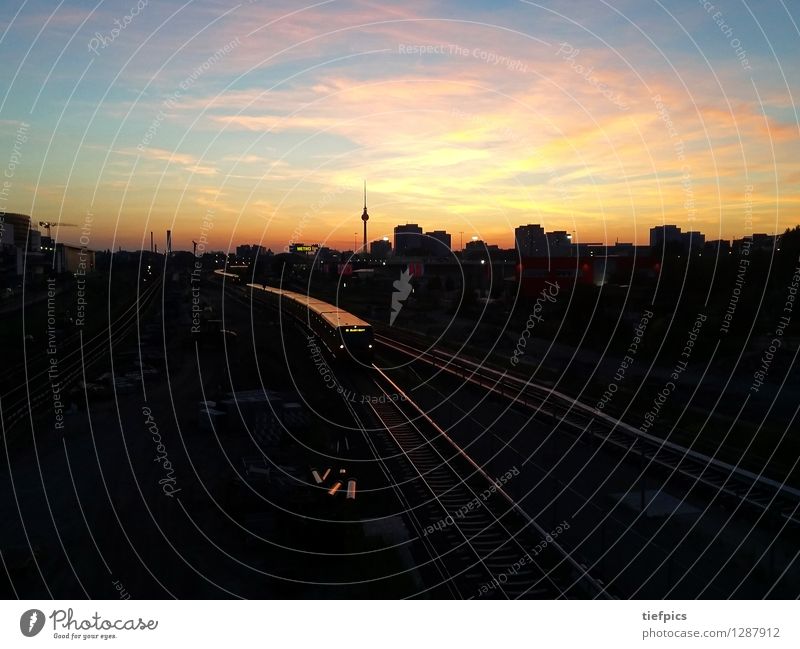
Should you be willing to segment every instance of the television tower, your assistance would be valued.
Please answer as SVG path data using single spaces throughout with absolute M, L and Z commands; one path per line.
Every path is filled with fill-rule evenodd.
M 363 212 L 361 218 L 363 222 L 363 254 L 366 255 L 367 253 L 367 222 L 369 219 L 367 208 L 366 195 L 366 181 L 364 181 L 364 207 Z

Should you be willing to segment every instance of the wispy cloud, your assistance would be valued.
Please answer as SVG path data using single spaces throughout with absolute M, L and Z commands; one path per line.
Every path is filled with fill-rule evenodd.
M 151 3 L 121 39 L 94 61 L 82 85 L 74 86 L 89 59 L 59 55 L 70 28 L 77 29 L 85 15 L 76 9 L 56 12 L 51 23 L 56 38 L 43 38 L 21 72 L 0 119 L 4 147 L 29 109 L 24 100 L 42 94 L 25 159 L 40 165 L 18 169 L 18 188 L 32 186 L 41 167 L 43 182 L 58 186 L 75 156 L 82 155 L 69 192 L 41 193 L 44 204 L 61 209 L 53 197 L 92 195 L 99 179 L 98 201 L 114 213 L 126 209 L 131 233 L 138 219 L 176 218 L 189 227 L 201 206 L 218 208 L 220 233 L 229 227 L 243 238 L 283 241 L 324 191 L 368 177 L 373 206 L 370 228 L 383 234 L 404 219 L 471 233 L 510 246 L 513 224 L 535 220 L 580 232 L 584 239 L 642 238 L 652 224 L 666 220 L 732 236 L 741 230 L 743 187 L 754 185 L 753 226 L 768 231 L 791 224 L 798 199 L 800 139 L 791 88 L 797 87 L 797 72 L 784 65 L 789 84 L 771 61 L 758 29 L 737 20 L 737 34 L 758 66 L 758 77 L 747 76 L 714 22 L 697 6 L 674 9 L 678 23 L 659 8 L 633 2 L 611 8 L 561 0 L 541 8 L 519 2 L 497 2 L 490 9 L 473 4 L 426 2 L 386 5 L 363 0 L 294 4 L 287 1 L 245 3 L 235 8 L 221 0 L 192 3 Z M 347 244 L 360 199 L 339 191 L 307 222 L 304 237 Z M 218 49 L 237 38 L 240 43 L 183 90 L 180 83 Z M 85 49 L 85 37 L 117 17 L 104 5 L 86 24 L 72 46 Z M 20 39 L 47 21 L 49 8 L 38 5 L 24 14 Z M 64 110 L 58 136 L 65 146 L 48 152 L 41 146 Z M 142 152 L 135 147 L 158 116 L 157 137 Z M 0 46 L 16 63 L 27 48 L 12 42 Z M 178 90 L 181 95 L 159 116 L 165 100 Z M 53 67 L 46 88 L 35 86 Z M 120 205 L 120 187 L 128 187 L 124 206 Z M 698 52 L 683 28 L 705 49 Z

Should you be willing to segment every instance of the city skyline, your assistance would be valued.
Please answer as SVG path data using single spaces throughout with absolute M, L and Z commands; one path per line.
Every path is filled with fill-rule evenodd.
M 612 241 L 599 241 L 581 240 L 571 232 L 554 228 L 548 231 L 539 223 L 518 223 L 512 231 L 510 245 L 499 244 L 494 240 L 489 240 L 462 231 L 450 232 L 445 229 L 428 230 L 417 223 L 406 222 L 392 227 L 388 233 L 377 237 L 368 236 L 366 242 L 366 251 L 362 249 L 360 232 L 353 232 L 352 246 L 346 240 L 338 247 L 331 242 L 322 243 L 313 239 L 300 241 L 290 240 L 284 244 L 268 245 L 263 242 L 250 242 L 245 239 L 231 242 L 227 248 L 221 248 L 211 245 L 207 239 L 203 244 L 201 252 L 238 254 L 238 248 L 259 247 L 264 251 L 268 250 L 273 253 L 290 252 L 292 248 L 299 246 L 326 248 L 337 251 L 353 251 L 357 254 L 368 252 L 371 245 L 382 242 L 396 242 L 399 229 L 410 227 L 417 228 L 422 239 L 436 239 L 443 235 L 448 238 L 440 243 L 455 252 L 464 250 L 470 242 L 477 242 L 503 249 L 512 249 L 517 247 L 517 239 L 513 233 L 522 228 L 534 227 L 542 230 L 542 234 L 553 235 L 566 235 L 572 244 L 595 245 L 609 247 L 623 243 L 618 236 Z M 689 235 L 700 235 L 701 244 L 707 241 L 711 243 L 720 241 L 729 243 L 755 237 L 764 237 L 777 238 L 800 223 L 777 232 L 747 232 L 735 233 L 730 237 L 711 238 L 701 230 L 683 230 L 676 224 L 664 223 L 648 228 L 645 240 L 624 241 L 624 245 L 632 245 L 638 247 L 653 247 L 653 231 L 658 230 L 670 230 L 677 229 L 677 233 L 686 239 Z M 189 246 L 172 245 L 172 231 L 157 233 L 151 232 L 142 243 L 151 243 L 155 247 L 143 246 L 140 250 L 154 252 L 163 251 L 168 248 L 175 251 L 197 251 L 197 242 L 192 240 Z M 37 228 L 37 221 L 29 215 L 7 212 L 0 212 L 0 227 L 6 214 L 10 217 L 23 217 L 30 220 L 30 231 L 38 235 L 34 242 L 47 241 L 49 246 L 60 244 L 74 246 L 73 242 L 54 236 L 44 237 Z M 11 244 L 14 236 L 14 228 L 4 228 L 4 235 Z M 139 250 L 126 248 L 120 244 L 115 248 L 95 248 L 95 250 L 117 250 L 134 251 Z M 84 224 L 81 237 L 86 240 L 86 232 L 90 231 L 89 225 Z M 68 223 L 62 224 L 75 228 L 76 224 Z M 38 222 L 38 227 L 43 227 L 42 222 Z
M 701 231 L 681 231 L 680 227 L 673 224 L 664 224 L 648 229 L 648 240 L 644 242 L 630 241 L 624 242 L 619 240 L 599 242 L 589 241 L 570 241 L 569 245 L 582 245 L 612 248 L 621 245 L 643 248 L 659 246 L 653 242 L 653 230 L 676 228 L 684 241 L 690 241 L 690 235 L 699 235 L 698 239 L 700 247 L 721 242 L 729 244 L 739 241 L 763 238 L 778 239 L 786 232 L 764 233 L 756 232 L 732 238 L 710 239 Z M 237 243 L 224 250 L 207 246 L 203 254 L 234 254 L 241 256 L 239 249 L 260 247 L 262 254 L 268 252 L 275 254 L 286 252 L 295 252 L 292 248 L 302 247 L 310 249 L 303 253 L 326 248 L 336 252 L 348 251 L 358 255 L 362 254 L 361 246 L 344 245 L 340 247 L 320 244 L 316 242 L 297 241 L 277 249 L 260 243 Z M 455 246 L 455 238 L 449 248 L 454 252 L 461 252 L 469 248 L 469 244 L 481 244 L 503 250 L 512 250 L 518 247 L 513 233 L 510 246 L 505 246 L 489 240 L 484 240 L 475 235 L 463 240 L 463 245 Z M 394 246 L 398 232 L 394 232 L 375 239 L 367 240 L 367 254 L 371 256 L 370 247 L 375 244 L 389 244 L 389 254 L 397 256 Z M 446 235 L 451 238 L 454 233 L 444 230 L 420 233 L 425 240 L 437 238 L 433 235 Z M 571 239 L 571 235 L 563 230 L 550 230 L 543 233 L 547 235 L 566 235 Z M 535 226 L 539 228 L 539 224 L 520 224 L 514 229 Z M 189 248 L 177 247 L 174 251 L 188 252 Z M 419 226 L 419 224 L 399 224 L 394 228 L 406 226 Z M 156 244 L 155 252 L 164 251 Z M 131 253 L 137 250 L 121 249 Z
M 7 91 L 1 100 L 0 151 L 8 161 L 0 209 L 31 214 L 35 220 L 81 222 L 89 212 L 95 217 L 92 236 L 97 248 L 146 248 L 150 231 L 174 230 L 176 248 L 189 248 L 207 215 L 214 215 L 213 247 L 256 241 L 274 249 L 292 240 L 312 240 L 342 249 L 352 238 L 363 178 L 370 182 L 371 238 L 388 235 L 395 223 L 428 221 L 433 228 L 467 232 L 510 248 L 514 225 L 535 220 L 549 229 L 564 228 L 586 241 L 645 241 L 650 227 L 667 222 L 729 240 L 747 230 L 779 233 L 797 223 L 798 127 L 790 89 L 800 73 L 779 60 L 791 57 L 791 21 L 778 10 L 754 23 L 742 7 L 671 13 L 637 3 L 591 8 L 592 34 L 572 22 L 575 4 L 561 1 L 547 7 L 505 2 L 492 7 L 460 5 L 461 19 L 450 20 L 447 3 L 420 3 L 400 8 L 336 2 L 309 7 L 244 5 L 234 10 L 207 2 L 189 14 L 173 3 L 149 4 L 129 17 L 120 7 L 85 13 L 34 2 L 22 18 L 0 9 L 6 28 L 0 41 Z M 284 26 L 269 44 L 259 37 L 263 25 Z M 613 33 L 614 51 L 602 45 Z M 177 44 L 171 34 L 187 33 Z

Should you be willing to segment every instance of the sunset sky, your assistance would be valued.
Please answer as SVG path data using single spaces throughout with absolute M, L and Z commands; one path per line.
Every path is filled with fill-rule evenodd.
M 515 226 L 526 222 L 575 232 L 579 241 L 647 241 L 649 227 L 665 222 L 705 232 L 707 239 L 740 237 L 750 231 L 772 233 L 800 223 L 800 132 L 796 104 L 800 95 L 800 3 L 786 1 L 704 1 L 406 2 L 327 1 L 314 3 L 139 0 L 63 3 L 7 0 L 0 7 L 0 157 L 6 192 L 0 208 L 80 225 L 92 213 L 91 247 L 138 249 L 172 228 L 175 248 L 190 249 L 210 214 L 210 249 L 259 242 L 276 250 L 293 240 L 349 249 L 360 226 L 362 181 L 369 185 L 370 240 L 389 235 L 397 223 L 418 222 L 427 230 L 447 228 L 458 246 L 459 232 L 510 248 Z M 76 240 L 78 229 L 61 229 L 61 240 Z M 752 205 L 744 198 L 752 184 Z

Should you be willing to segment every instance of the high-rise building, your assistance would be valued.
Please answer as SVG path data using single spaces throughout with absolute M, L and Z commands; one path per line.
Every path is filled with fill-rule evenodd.
M 698 231 L 692 231 L 682 232 L 680 227 L 673 225 L 663 225 L 650 228 L 650 247 L 655 249 L 656 255 L 659 250 L 663 252 L 672 252 L 673 254 L 678 251 L 687 254 L 691 252 L 698 252 L 703 250 L 705 243 L 705 235 Z
M 778 248 L 780 245 L 781 235 L 770 235 L 763 233 L 754 233 L 752 236 L 753 248 L 760 250 L 770 251 L 774 248 Z
M 706 241 L 704 245 L 704 251 L 707 253 L 723 255 L 730 254 L 731 250 L 731 242 L 726 240 L 713 240 L 709 241 Z
M 81 247 L 60 243 L 56 243 L 53 263 L 53 267 L 56 272 L 67 272 L 83 274 L 89 273 L 95 271 L 95 252 Z
M 47 236 L 41 236 L 40 244 L 41 248 L 41 252 L 46 253 L 53 253 L 55 249 L 55 242 L 51 237 Z
M 703 249 L 705 242 L 705 235 L 698 231 L 681 232 L 681 239 L 683 250 L 685 253 L 700 251 Z
M 547 256 L 552 257 L 565 257 L 572 256 L 574 252 L 574 247 L 572 246 L 571 235 L 566 231 L 554 231 L 546 233 L 547 247 Z
M 572 242 L 572 236 L 566 231 L 545 232 L 542 226 L 535 224 L 528 224 L 515 228 L 515 244 L 519 258 L 542 257 L 568 257 L 576 254 L 576 249 Z
M 681 234 L 681 229 L 675 225 L 663 225 L 650 228 L 650 244 L 651 248 L 664 248 L 672 244 L 683 245 L 683 240 Z
M 371 242 L 370 247 L 370 253 L 373 258 L 384 259 L 390 256 L 392 249 L 391 243 L 387 236 L 382 239 Z
M 463 253 L 464 259 L 471 260 L 483 259 L 484 261 L 490 258 L 496 258 L 500 251 L 498 245 L 494 244 L 489 244 L 477 238 L 473 237 L 474 238 L 465 245 Z
M 515 230 L 515 243 L 518 254 L 521 258 L 543 256 L 547 256 L 547 239 L 543 228 L 538 224 L 519 225 Z
M 40 231 L 33 229 L 29 230 L 28 250 L 32 252 L 41 252 L 41 243 L 42 237 Z
M 264 255 L 266 253 L 266 249 L 262 246 L 258 244 L 249 245 L 245 244 L 236 247 L 236 257 L 243 259 L 252 259 L 258 256 Z
M 3 219 L 2 214 L 0 214 L 0 245 L 5 246 L 14 246 L 14 229 L 12 224 L 6 224 Z
M 31 221 L 30 216 L 16 213 L 8 213 L 0 212 L 0 218 L 3 222 L 3 228 L 13 231 L 13 241 L 15 246 L 24 250 L 27 249 L 28 233 L 31 228 Z
M 425 232 L 425 248 L 433 256 L 441 257 L 450 255 L 451 251 L 451 235 L 443 230 L 435 230 L 430 232 Z
M 424 249 L 424 238 L 422 232 L 422 228 L 415 224 L 406 224 L 404 225 L 397 225 L 394 229 L 394 247 L 395 255 L 402 255 L 411 252 L 418 252 Z

